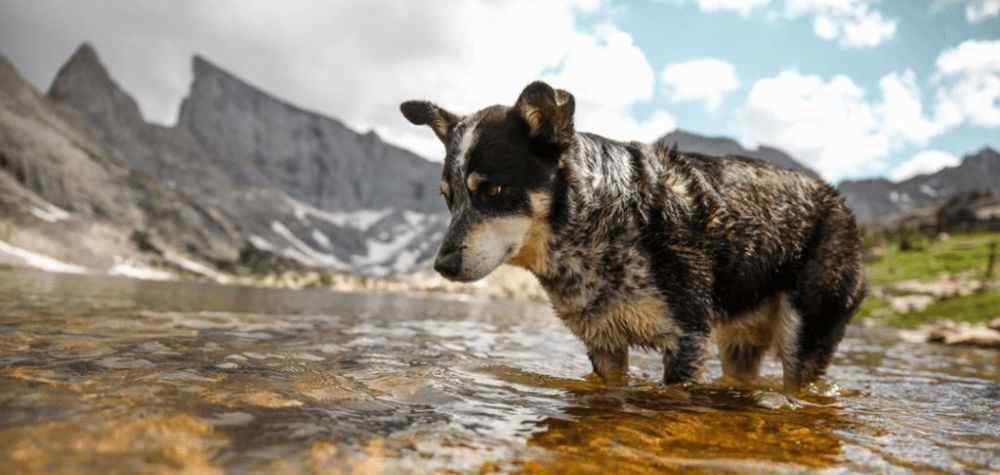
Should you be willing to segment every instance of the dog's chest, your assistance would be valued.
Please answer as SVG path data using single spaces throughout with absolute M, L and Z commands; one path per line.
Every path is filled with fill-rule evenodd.
M 601 253 L 601 259 L 582 259 L 578 253 L 558 260 L 556 278 L 543 281 L 556 314 L 588 347 L 612 349 L 634 346 L 662 349 L 675 332 L 675 326 L 670 316 L 669 304 L 655 288 L 646 258 L 636 248 L 624 248 L 619 252 Z

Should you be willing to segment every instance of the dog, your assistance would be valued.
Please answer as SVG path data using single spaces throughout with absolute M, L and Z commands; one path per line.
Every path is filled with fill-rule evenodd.
M 399 108 L 410 123 L 429 126 L 446 147 L 440 191 L 453 216 L 433 266 L 446 279 L 464 282 L 479 280 L 504 263 L 522 267 L 537 276 L 557 315 L 584 344 L 595 374 L 611 385 L 627 379 L 630 347 L 662 351 L 664 384 L 692 382 L 698 378 L 714 335 L 725 376 L 746 383 L 757 377 L 764 354 L 773 348 L 782 364 L 785 393 L 795 393 L 824 374 L 850 320 L 867 294 L 862 269 L 862 246 L 856 219 L 833 187 L 805 174 L 741 156 L 713 157 L 635 142 L 621 142 L 574 130 L 575 99 L 570 93 L 538 81 L 526 86 L 512 107 L 495 105 L 462 117 L 427 101 L 406 101 Z

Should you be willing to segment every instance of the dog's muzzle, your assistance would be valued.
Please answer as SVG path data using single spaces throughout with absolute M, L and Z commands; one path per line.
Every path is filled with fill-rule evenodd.
M 439 253 L 434 264 L 434 269 L 443 276 L 450 279 L 457 278 L 461 270 L 462 260 L 462 254 L 460 248 L 446 252 Z

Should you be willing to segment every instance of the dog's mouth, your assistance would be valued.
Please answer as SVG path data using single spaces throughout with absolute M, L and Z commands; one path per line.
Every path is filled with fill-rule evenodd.
M 508 262 L 518 254 L 519 250 L 518 246 L 511 245 L 506 248 L 502 258 L 496 265 L 490 266 L 487 271 L 481 268 L 477 269 L 468 269 L 461 267 L 452 269 L 444 268 L 437 268 L 435 269 L 441 276 L 450 281 L 462 283 L 471 283 L 483 279 L 493 272 L 502 265 Z

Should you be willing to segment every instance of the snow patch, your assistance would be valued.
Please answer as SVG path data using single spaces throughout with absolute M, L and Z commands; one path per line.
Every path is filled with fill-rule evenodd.
M 420 229 L 412 229 L 400 233 L 390 239 L 388 233 L 380 233 L 379 240 L 372 240 L 367 242 L 368 251 L 366 256 L 357 256 L 353 261 L 360 265 L 366 265 L 386 262 L 394 255 L 405 249 L 420 233 Z
M 252 234 L 249 238 L 250 243 L 256 248 L 261 250 L 268 251 L 274 251 L 276 247 L 264 238 L 256 234 Z
M 274 232 L 292 244 L 293 247 L 285 250 L 287 256 L 296 260 L 303 264 L 313 266 L 324 266 L 345 269 L 350 267 L 334 256 L 314 249 L 296 236 L 284 224 L 279 221 L 272 221 L 271 226 Z
M 331 246 L 331 241 L 327 235 L 321 231 L 317 229 L 312 229 L 312 237 L 314 241 L 315 241 L 324 247 L 329 249 Z
M 920 187 L 920 191 L 926 195 L 933 197 L 936 197 L 940 194 L 937 190 L 930 186 L 926 184 L 925 184 Z
M 891 191 L 889 195 L 890 201 L 897 204 L 904 203 L 908 203 L 911 201 L 911 197 L 905 193 L 901 193 L 897 191 Z
M 30 212 L 36 217 L 42 220 L 50 223 L 54 223 L 62 221 L 70 217 L 70 213 L 56 206 L 46 202 L 42 207 L 33 207 Z
M 181 268 L 193 273 L 207 277 L 221 283 L 227 283 L 231 280 L 230 277 L 204 264 L 194 261 L 182 256 L 170 253 L 165 253 L 164 257 L 169 261 Z
M 122 261 L 115 264 L 108 272 L 111 275 L 126 277 L 144 280 L 173 280 L 177 277 L 172 273 L 136 264 L 130 263 L 126 261 Z
M 13 256 L 23 261 L 26 265 L 50 272 L 82 274 L 88 272 L 86 268 L 79 266 L 63 262 L 56 259 L 29 251 L 25 249 L 14 246 L 4 241 L 0 241 L 0 252 Z
M 312 217 L 329 223 L 339 227 L 349 227 L 357 229 L 361 231 L 365 231 L 375 224 L 389 215 L 393 212 L 393 208 L 387 208 L 379 210 L 361 210 L 349 212 L 334 212 L 321 210 L 297 201 L 291 199 L 290 203 L 293 209 L 293 213 L 297 219 L 304 222 L 307 218 Z

